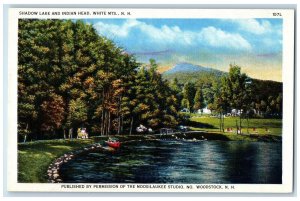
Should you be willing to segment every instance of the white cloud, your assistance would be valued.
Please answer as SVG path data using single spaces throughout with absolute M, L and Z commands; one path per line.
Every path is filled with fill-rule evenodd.
M 141 23 L 138 21 L 133 19 L 129 19 L 123 24 L 121 26 L 113 24 L 106 24 L 102 22 L 99 22 L 94 25 L 94 26 L 99 33 L 99 34 L 104 35 L 109 37 L 110 36 L 127 37 L 129 33 L 132 29 L 133 28 L 139 25 Z
M 173 44 L 175 43 L 183 45 L 191 45 L 193 41 L 196 37 L 196 33 L 182 30 L 178 26 L 174 26 L 170 27 L 166 25 L 161 26 L 163 27 L 158 28 L 152 25 L 147 24 L 143 22 L 140 22 L 139 26 L 137 27 L 141 32 L 143 34 L 147 36 L 152 42 L 159 43 L 164 43 Z
M 229 20 L 232 22 L 237 24 L 239 29 L 245 31 L 255 34 L 259 35 L 262 34 L 268 33 L 272 31 L 272 27 L 269 21 L 265 20 L 262 20 L 260 23 L 258 20 L 254 19 L 237 19 L 233 20 Z
M 100 34 L 110 37 L 114 38 L 115 36 L 119 37 L 124 38 L 130 37 L 130 32 L 134 31 L 140 33 L 141 39 L 139 40 L 144 40 L 146 43 L 170 45 L 177 46 L 194 46 L 192 45 L 215 47 L 232 49 L 237 50 L 250 50 L 251 46 L 249 42 L 239 34 L 226 32 L 220 29 L 218 29 L 212 26 L 204 28 L 198 31 L 189 31 L 183 30 L 177 26 L 170 26 L 164 25 L 160 27 L 156 27 L 150 24 L 133 19 L 129 19 L 131 20 L 126 20 L 123 24 L 119 25 L 113 24 L 106 24 L 102 22 L 98 22 L 94 26 Z
M 282 40 L 278 39 L 280 40 L 275 40 L 272 38 L 264 38 L 262 41 L 262 42 L 264 45 L 264 47 L 272 48 L 273 46 L 273 48 L 278 46 L 279 44 L 281 47 L 282 43 Z
M 140 31 L 143 35 L 149 37 L 146 39 L 150 39 L 152 42 L 175 43 L 173 42 L 182 43 L 186 43 L 190 44 L 195 37 L 195 33 L 186 32 L 182 31 L 178 26 L 174 26 L 170 27 L 166 25 L 161 26 L 163 27 L 158 28 L 154 26 L 134 19 L 130 19 L 125 21 L 122 25 L 110 24 L 106 24 L 102 22 L 99 22 L 94 25 L 99 34 L 104 35 L 108 37 L 115 37 L 115 36 L 124 38 L 128 36 L 131 31 L 136 30 Z
M 229 33 L 211 26 L 209 27 L 203 28 L 200 33 L 200 37 L 201 41 L 206 42 L 210 45 L 214 47 L 225 47 L 240 50 L 250 50 L 251 46 L 249 42 L 241 36 L 239 34 L 235 34 Z

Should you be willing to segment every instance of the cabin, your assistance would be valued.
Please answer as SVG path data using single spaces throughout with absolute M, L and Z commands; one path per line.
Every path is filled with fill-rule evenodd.
M 232 109 L 231 112 L 231 116 L 240 116 L 242 112 L 242 110 L 234 109 Z
M 200 114 L 210 114 L 213 112 L 211 110 L 206 107 L 205 108 L 197 110 L 197 113 Z

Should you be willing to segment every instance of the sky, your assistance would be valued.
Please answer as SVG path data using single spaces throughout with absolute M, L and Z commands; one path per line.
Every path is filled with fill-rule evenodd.
M 236 64 L 242 67 L 242 72 L 253 78 L 268 80 L 282 81 L 282 19 L 261 18 L 257 19 L 213 19 L 208 19 L 89 19 L 85 22 L 92 24 L 99 34 L 113 40 L 119 46 L 129 53 L 134 54 L 139 62 L 148 63 L 149 59 L 153 58 L 157 61 L 161 72 L 169 69 L 181 62 L 185 62 L 212 68 L 228 72 L 230 64 Z

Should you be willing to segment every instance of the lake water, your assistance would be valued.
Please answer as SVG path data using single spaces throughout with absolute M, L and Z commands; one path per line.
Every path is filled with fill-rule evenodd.
M 106 151 L 90 152 L 80 156 L 63 165 L 60 172 L 63 182 L 70 183 L 191 183 L 213 183 L 252 184 L 278 184 L 282 183 L 282 154 L 281 143 L 251 142 L 227 141 L 199 141 L 195 142 L 179 141 L 161 141 L 131 142 L 133 143 L 123 144 L 120 150 L 113 152 Z

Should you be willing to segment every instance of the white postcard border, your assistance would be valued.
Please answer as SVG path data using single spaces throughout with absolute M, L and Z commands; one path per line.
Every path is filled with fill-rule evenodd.
M 92 9 L 70 8 L 9 8 L 8 53 L 8 131 L 8 156 L 7 177 L 8 191 L 52 192 L 214 192 L 239 192 L 248 193 L 252 192 L 257 193 L 287 193 L 292 192 L 293 186 L 293 167 L 294 103 L 294 10 L 290 9 L 122 9 L 116 8 Z M 283 60 L 282 64 L 283 100 L 282 157 L 282 184 L 221 184 L 223 189 L 215 189 L 203 187 L 203 189 L 197 189 L 196 184 L 172 184 L 173 185 L 183 185 L 185 189 L 171 188 L 152 188 L 148 187 L 142 188 L 137 188 L 137 184 L 116 184 L 119 188 L 100 188 L 88 187 L 99 184 L 75 184 L 84 186 L 81 188 L 62 188 L 68 184 L 17 183 L 17 72 L 18 50 L 17 44 L 18 40 L 18 18 L 32 18 L 47 19 L 51 18 L 58 19 L 64 19 L 97 18 L 101 18 L 283 18 Z M 41 12 L 65 12 L 63 11 L 86 12 L 100 11 L 106 13 L 111 11 L 124 12 L 125 16 L 97 15 L 34 15 L 23 15 L 20 11 Z M 219 184 L 198 184 L 202 186 Z M 282 16 L 274 15 L 274 13 L 281 13 Z M 155 185 L 153 184 L 143 184 L 146 185 Z M 130 15 L 126 14 L 130 11 Z M 131 185 L 135 187 L 128 187 Z

